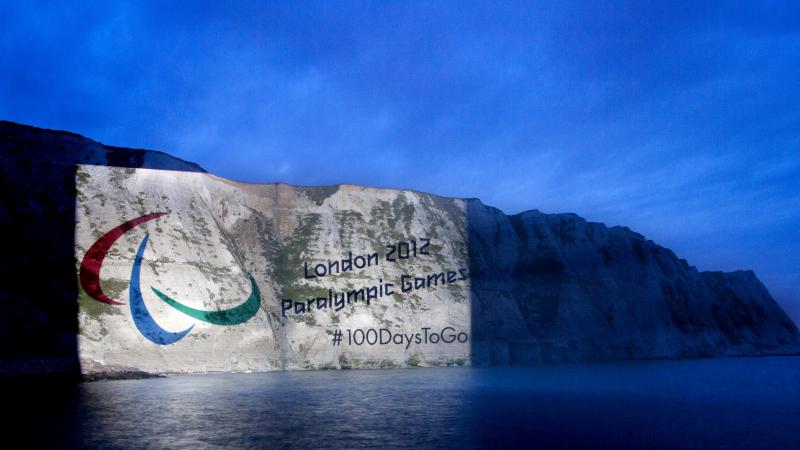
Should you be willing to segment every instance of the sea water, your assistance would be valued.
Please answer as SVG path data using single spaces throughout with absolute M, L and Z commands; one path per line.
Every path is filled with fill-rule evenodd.
M 617 448 L 800 449 L 800 356 L 598 363 L 499 368 L 442 368 L 187 375 L 152 379 L 90 382 L 73 385 L 27 384 L 5 400 L 6 444 L 20 442 L 32 446 L 119 448 L 259 448 L 282 447 L 311 448 L 403 447 L 412 448 L 490 448 L 523 446 L 530 448 Z

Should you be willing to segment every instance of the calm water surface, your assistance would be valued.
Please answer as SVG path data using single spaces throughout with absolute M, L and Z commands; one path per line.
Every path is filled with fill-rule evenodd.
M 23 442 L 30 446 L 109 448 L 183 448 L 344 447 L 475 448 L 525 446 L 531 448 L 671 448 L 800 449 L 800 357 L 777 357 L 555 365 L 520 368 L 457 368 L 356 371 L 291 372 L 178 376 L 157 379 L 95 382 L 68 386 L 34 385 L 4 390 L 5 410 L 14 414 L 7 423 L 6 442 Z

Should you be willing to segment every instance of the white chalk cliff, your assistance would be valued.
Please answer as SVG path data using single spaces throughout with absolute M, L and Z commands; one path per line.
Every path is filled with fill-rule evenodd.
M 798 353 L 800 345 L 799 331 L 751 271 L 701 273 L 670 251 L 628 229 L 589 222 L 573 214 L 547 214 L 534 210 L 510 216 L 475 199 L 447 198 L 421 192 L 350 186 L 311 187 L 239 183 L 208 174 L 198 166 L 162 153 L 105 146 L 77 135 L 0 122 L 0 231 L 11 244 L 0 266 L 0 373 L 143 371 L 151 373 L 389 367 Z M 156 212 L 166 213 L 126 231 L 110 248 L 99 273 L 101 291 L 121 304 L 103 304 L 79 285 L 79 266 L 93 243 L 124 222 Z M 136 323 L 130 297 L 132 270 L 138 249 L 142 248 L 139 282 L 146 310 L 159 327 L 170 332 L 192 329 L 174 344 L 162 345 L 147 338 Z M 210 312 L 234 308 L 254 293 L 249 276 L 256 284 L 260 307 L 242 323 L 223 325 L 202 321 L 158 297 L 152 287 L 191 309 Z M 334 297 L 362 289 L 369 298 L 336 305 Z

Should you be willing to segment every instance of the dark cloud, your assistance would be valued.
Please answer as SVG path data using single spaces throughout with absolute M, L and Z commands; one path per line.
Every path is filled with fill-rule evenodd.
M 57 4 L 23 2 L 5 5 L 0 22 L 0 117 L 51 128 L 72 130 L 115 145 L 163 149 L 200 164 L 221 176 L 248 181 L 283 181 L 304 185 L 343 183 L 412 188 L 447 195 L 480 198 L 511 213 L 534 207 L 551 212 L 571 211 L 608 224 L 626 224 L 674 250 L 703 269 L 754 268 L 782 304 L 800 320 L 800 117 L 798 7 L 789 2 L 746 3 L 722 5 L 703 2 L 508 3 L 290 3 L 264 6 L 261 2 L 154 2 Z

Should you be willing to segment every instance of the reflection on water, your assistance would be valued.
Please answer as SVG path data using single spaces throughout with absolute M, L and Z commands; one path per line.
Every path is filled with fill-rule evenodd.
M 491 447 L 516 445 L 545 448 L 800 448 L 800 357 L 552 365 L 524 368 L 461 368 L 200 375 L 141 380 L 112 381 L 56 386 L 44 382 L 3 387 L 5 411 L 14 413 L 6 432 L 7 439 L 23 439 L 31 446 L 126 448 L 283 447 Z

